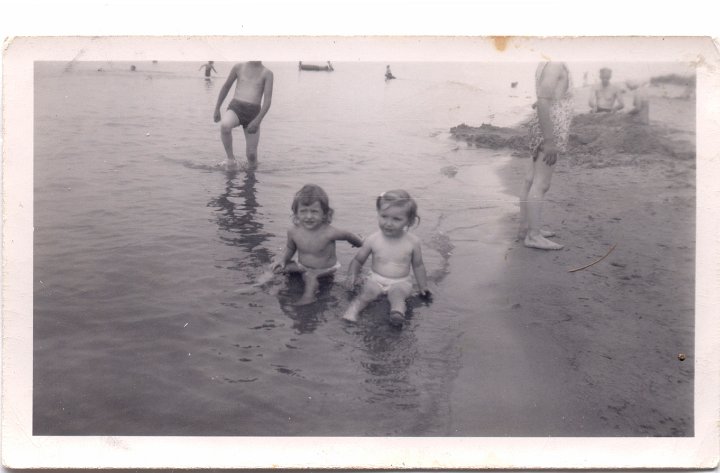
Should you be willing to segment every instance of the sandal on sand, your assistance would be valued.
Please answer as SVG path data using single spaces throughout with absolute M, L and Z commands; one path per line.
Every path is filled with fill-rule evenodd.
M 402 312 L 398 311 L 391 311 L 389 315 L 389 324 L 392 326 L 400 328 L 404 325 L 405 320 L 404 315 Z

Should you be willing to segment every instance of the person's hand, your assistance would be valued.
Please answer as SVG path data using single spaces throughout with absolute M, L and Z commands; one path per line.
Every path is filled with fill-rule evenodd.
M 285 266 L 284 262 L 283 262 L 279 260 L 276 260 L 271 263 L 271 270 L 273 273 L 277 273 L 282 272 Z
M 214 112 L 214 122 L 216 123 L 220 121 L 221 119 L 221 114 L 219 109 L 216 109 Z
M 432 301 L 432 294 L 430 290 L 428 289 L 423 289 L 419 291 L 418 296 L 425 301 L 430 302 Z
M 345 286 L 347 290 L 352 291 L 354 290 L 357 283 L 357 279 L 355 275 L 348 275 L 346 280 L 345 281 Z
M 557 160 L 558 150 L 555 144 L 543 144 L 543 154 L 544 152 L 543 160 L 549 167 L 555 164 Z
M 247 129 L 248 134 L 253 134 L 257 133 L 259 126 L 259 122 L 255 120 L 253 120 L 248 124 Z

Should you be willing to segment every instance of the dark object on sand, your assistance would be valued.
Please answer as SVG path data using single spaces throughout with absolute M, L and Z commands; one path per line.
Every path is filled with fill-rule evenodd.
M 511 82 L 511 88 L 516 88 L 518 84 L 518 82 Z
M 330 61 L 327 61 L 327 65 L 323 66 L 316 65 L 312 64 L 303 64 L 301 60 L 298 64 L 299 70 L 308 71 L 335 71 Z

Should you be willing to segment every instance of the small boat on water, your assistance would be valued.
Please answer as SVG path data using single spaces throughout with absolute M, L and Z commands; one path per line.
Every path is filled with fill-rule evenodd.
M 323 66 L 312 64 L 305 64 L 301 61 L 299 61 L 298 66 L 299 70 L 310 71 L 333 71 L 334 69 L 330 61 L 327 61 L 327 64 Z

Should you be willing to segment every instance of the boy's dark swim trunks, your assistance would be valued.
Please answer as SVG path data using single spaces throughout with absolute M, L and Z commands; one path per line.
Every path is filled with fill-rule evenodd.
M 228 105 L 228 110 L 232 110 L 235 113 L 239 120 L 239 124 L 243 126 L 243 128 L 247 128 L 248 124 L 259 114 L 261 108 L 260 105 L 233 99 Z

